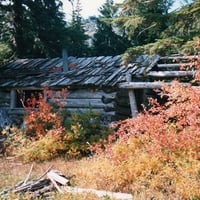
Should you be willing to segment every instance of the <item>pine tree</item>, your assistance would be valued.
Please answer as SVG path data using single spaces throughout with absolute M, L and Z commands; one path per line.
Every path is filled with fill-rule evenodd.
M 114 4 L 113 0 L 107 0 L 105 4 L 99 9 L 100 13 L 100 16 L 96 19 L 97 27 L 97 31 L 94 35 L 93 40 L 93 51 L 94 55 L 116 55 L 121 54 L 127 49 L 130 44 L 130 43 L 126 37 L 126 35 L 119 31 L 119 29 L 112 24 L 112 19 L 116 17 L 117 15 L 117 8 Z
M 66 23 L 64 20 L 64 14 L 60 10 L 62 5 L 60 0 L 37 0 L 33 1 L 27 0 L 2 0 L 0 3 L 2 12 L 6 13 L 10 16 L 9 23 L 5 23 L 7 19 L 4 18 L 4 20 L 0 22 L 1 24 L 0 26 L 7 26 L 6 29 L 9 30 L 9 34 L 11 38 L 8 42 L 12 46 L 13 50 L 18 58 L 39 57 L 53 57 L 57 56 L 61 54 L 62 47 L 66 45 L 66 29 Z M 0 31 L 1 35 L 5 35 L 1 29 Z
M 83 24 L 81 14 L 81 4 L 79 0 L 75 0 L 77 1 L 75 2 L 72 0 L 70 0 L 70 1 L 72 5 L 72 20 L 68 27 L 68 34 L 69 38 L 68 45 L 68 51 L 70 55 L 77 56 L 87 56 L 89 52 L 89 48 L 86 41 L 87 41 L 88 37 L 85 33 L 85 31 L 83 27 Z
M 200 0 L 196 0 L 194 1 L 190 1 L 179 9 L 173 12 L 169 13 L 169 18 L 166 20 L 168 24 L 167 28 L 159 32 L 159 37 L 157 37 L 155 42 L 150 43 L 142 45 L 134 46 L 130 48 L 126 52 L 123 57 L 124 62 L 126 63 L 136 54 L 158 54 L 164 56 L 174 54 L 183 54 L 188 55 L 195 54 L 199 54 L 200 48 L 199 44 L 200 44 L 200 5 Z
M 119 26 L 123 27 L 135 46 L 140 45 L 146 44 L 152 42 L 153 42 L 158 38 L 160 38 L 160 35 L 163 30 L 167 27 L 168 23 L 168 19 L 169 17 L 168 12 L 173 3 L 173 0 L 151 0 L 147 1 L 139 0 L 126 0 L 119 6 L 121 7 L 121 11 L 119 17 L 114 20 Z
M 66 45 L 66 36 L 67 38 L 66 31 L 67 31 L 66 27 L 66 23 L 64 20 L 64 14 L 60 11 L 60 7 L 62 6 L 61 2 L 57 0 L 35 0 L 34 2 L 30 1 L 27 1 L 27 4 L 30 9 L 30 15 L 32 23 L 32 33 L 34 36 L 34 42 L 35 48 L 33 54 L 36 57 L 40 56 L 44 56 L 51 57 L 60 56 L 62 48 Z
M 188 4 L 187 4 L 177 11 L 172 13 L 172 15 L 170 19 L 170 24 L 168 28 L 162 33 L 163 38 L 174 36 L 179 37 L 185 40 L 190 40 L 194 37 L 196 36 L 200 36 L 200 0 L 196 0 L 192 2 Z
M 7 62 L 5 61 L 9 60 L 14 57 L 14 52 L 12 51 L 11 42 L 9 41 L 12 41 L 11 31 L 11 27 L 7 26 L 7 24 L 10 24 L 10 20 L 11 16 L 9 11 L 8 11 L 6 6 L 0 3 L 0 63 Z

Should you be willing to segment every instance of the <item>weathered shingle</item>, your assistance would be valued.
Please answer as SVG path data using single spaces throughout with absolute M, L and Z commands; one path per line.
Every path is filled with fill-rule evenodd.
M 92 57 L 82 58 L 68 57 L 68 71 L 63 71 L 63 62 L 61 58 L 45 59 L 19 59 L 2 66 L 0 66 L 0 88 L 9 87 L 43 87 L 47 85 L 51 87 L 72 86 L 74 85 L 79 86 L 85 86 L 89 85 L 100 86 L 117 86 L 117 84 L 125 81 L 126 74 L 130 72 L 133 76 L 136 73 L 143 73 L 144 67 L 139 66 L 135 63 L 124 67 L 121 63 L 121 56 L 101 56 L 99 57 Z

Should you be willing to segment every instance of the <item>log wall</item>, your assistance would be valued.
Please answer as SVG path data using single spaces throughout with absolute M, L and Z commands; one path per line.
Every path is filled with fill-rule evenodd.
M 102 119 L 102 124 L 105 125 L 109 124 L 111 122 L 119 120 L 126 119 L 131 117 L 131 111 L 129 97 L 128 90 L 123 88 L 113 89 L 107 89 L 109 88 L 101 89 L 89 89 L 84 88 L 80 89 L 70 89 L 66 99 L 59 99 L 59 100 L 65 110 L 66 109 L 70 113 L 79 112 L 83 113 L 91 110 L 100 114 Z M 8 90 L 2 91 L 0 93 L 0 109 L 5 109 L 9 115 L 12 121 L 22 121 L 25 113 L 24 109 L 21 107 L 10 108 L 11 100 L 11 95 L 12 93 Z M 142 111 L 143 107 L 141 106 L 143 103 L 146 107 L 148 103 L 147 98 L 152 95 L 152 89 L 135 89 L 134 92 L 136 99 L 137 111 Z
M 112 90 L 94 89 L 73 89 L 69 91 L 69 93 L 66 99 L 59 99 L 59 100 L 63 107 L 65 109 L 71 113 L 76 112 L 85 112 L 91 110 L 101 114 L 102 118 L 102 122 L 103 124 L 107 124 L 112 121 L 116 120 L 115 103 L 116 96 L 117 92 Z M 11 98 L 12 94 L 10 90 L 5 90 L 7 91 L 0 90 L 0 109 L 2 109 L 6 110 L 12 120 L 15 121 L 15 119 L 22 119 L 25 113 L 24 109 L 21 107 L 17 107 L 11 108 Z
M 0 90 L 0 108 L 9 108 L 10 106 L 10 91 L 8 90 Z
M 100 113 L 102 117 L 102 122 L 103 124 L 107 124 L 115 120 L 116 116 L 115 108 L 115 104 L 116 92 L 112 90 L 110 91 L 105 91 L 101 89 L 78 89 L 74 90 L 70 90 L 68 95 L 66 101 L 62 102 L 65 108 L 69 111 L 73 113 L 74 112 L 85 112 L 91 109 L 93 111 Z

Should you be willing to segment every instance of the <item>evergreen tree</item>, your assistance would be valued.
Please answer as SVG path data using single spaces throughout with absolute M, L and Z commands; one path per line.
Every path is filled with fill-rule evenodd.
M 66 46 L 66 29 L 66 24 L 64 20 L 64 14 L 60 10 L 62 5 L 60 0 L 37 0 L 33 1 L 29 0 L 2 0 L 0 3 L 2 13 L 6 13 L 10 16 L 9 23 L 5 23 L 7 19 L 0 21 L 0 26 L 2 26 L 6 29 L 9 30 L 9 34 L 11 38 L 8 42 L 12 46 L 13 50 L 18 58 L 31 57 L 54 57 L 60 55 L 63 46 Z M 5 35 L 1 29 L 0 34 L 4 36 L 3 39 L 5 42 Z
M 79 0 L 77 0 L 75 3 L 74 0 L 70 0 L 70 1 L 72 5 L 72 20 L 68 28 L 68 40 L 69 38 L 68 45 L 68 51 L 70 55 L 77 56 L 87 56 L 89 52 L 89 48 L 86 41 L 87 41 L 88 37 L 85 33 L 83 26 L 81 14 L 81 4 Z
M 200 0 L 196 0 L 184 6 L 180 9 L 177 11 L 172 13 L 171 16 L 170 20 L 170 24 L 166 30 L 162 33 L 162 37 L 165 38 L 169 37 L 174 36 L 184 39 L 186 42 L 186 40 L 190 40 L 194 37 L 196 36 L 200 36 Z
M 152 42 L 153 42 L 158 38 L 160 38 L 160 35 L 163 30 L 167 27 L 168 23 L 168 19 L 169 17 L 168 12 L 173 3 L 173 0 L 151 0 L 147 1 L 141 0 L 125 0 L 120 6 L 121 10 L 120 14 L 118 18 L 114 20 L 121 27 L 125 28 L 126 32 L 134 45 L 136 45 L 134 46 L 146 44 Z
M 123 59 L 125 63 L 132 59 L 133 55 L 140 54 L 157 54 L 167 56 L 165 55 L 178 54 L 183 54 L 188 55 L 195 54 L 199 54 L 200 50 L 200 0 L 195 0 L 185 5 L 181 8 L 171 13 L 170 12 L 170 17 L 168 21 L 168 27 L 160 33 L 160 38 L 157 38 L 155 42 L 133 47 L 128 49 L 124 55 Z
M 32 23 L 31 26 L 34 28 L 31 31 L 34 38 L 33 44 L 35 47 L 32 54 L 36 57 L 43 56 L 51 57 L 60 56 L 62 48 L 67 45 L 66 40 L 67 34 L 66 23 L 64 20 L 64 14 L 60 11 L 60 7 L 62 6 L 61 2 L 57 0 L 41 0 L 29 1 L 27 0 L 27 4 L 30 9 L 30 15 Z
M 15 57 L 14 56 L 14 52 L 12 51 L 11 42 L 9 41 L 12 41 L 11 28 L 11 27 L 7 25 L 10 24 L 11 18 L 10 12 L 8 11 L 6 6 L 0 3 L 0 63 L 5 62 L 11 58 Z
M 117 15 L 118 8 L 114 5 L 113 0 L 107 0 L 105 4 L 99 9 L 100 13 L 100 17 L 96 19 L 97 27 L 97 31 L 94 35 L 93 40 L 93 51 L 94 55 L 116 55 L 121 54 L 129 47 L 130 43 L 126 37 L 126 35 L 121 32 L 121 36 L 119 30 L 112 23 L 112 19 L 116 17 Z

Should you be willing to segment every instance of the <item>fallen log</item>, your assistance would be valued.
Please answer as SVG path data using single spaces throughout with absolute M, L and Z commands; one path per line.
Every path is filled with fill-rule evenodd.
M 108 197 L 121 200 L 133 200 L 133 196 L 132 195 L 127 193 L 113 192 L 102 190 L 88 189 L 84 188 L 74 187 L 73 187 L 68 186 L 64 187 L 65 192 L 74 193 L 72 194 L 87 193 L 91 193 L 96 195 L 101 198 L 104 197 L 108 196 Z
M 1 192 L 0 193 L 0 197 L 7 198 L 9 198 L 10 193 L 28 193 L 33 197 L 42 197 L 47 196 L 51 197 L 53 191 L 57 190 L 58 192 L 62 194 L 69 193 L 77 194 L 78 193 L 91 193 L 101 198 L 103 197 L 107 197 L 122 200 L 132 200 L 133 198 L 131 194 L 117 192 L 113 192 L 102 190 L 89 189 L 76 187 L 71 187 L 70 184 L 70 180 L 73 176 L 66 177 L 60 172 L 56 170 L 52 170 L 50 166 L 42 175 L 35 179 L 29 181 L 33 167 L 33 164 L 27 176 L 24 181 L 21 181 L 12 188 L 6 189 Z

